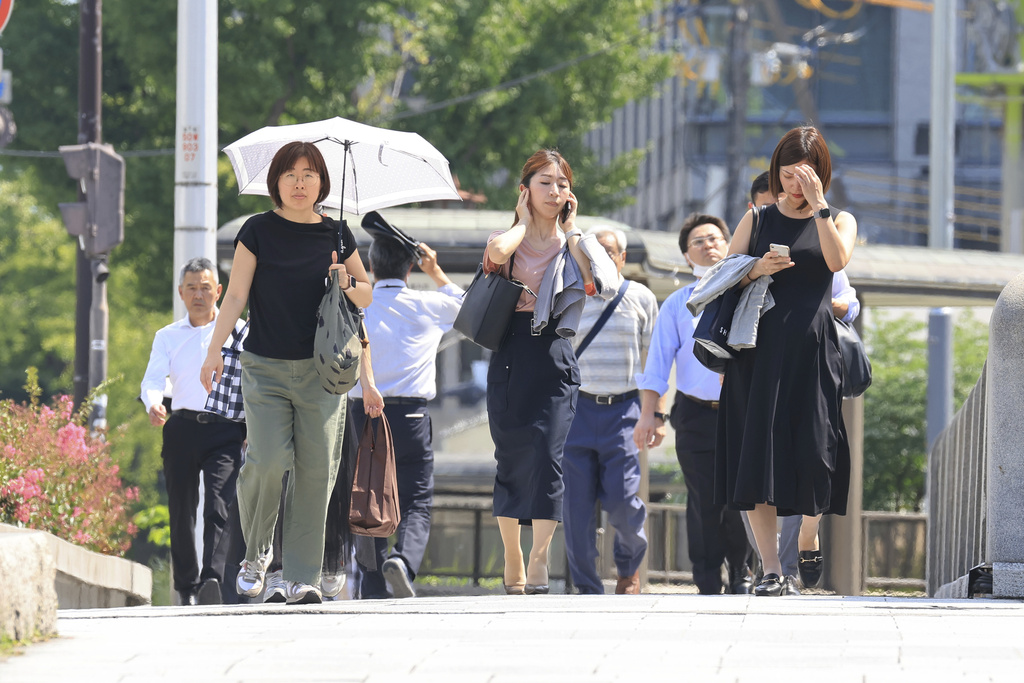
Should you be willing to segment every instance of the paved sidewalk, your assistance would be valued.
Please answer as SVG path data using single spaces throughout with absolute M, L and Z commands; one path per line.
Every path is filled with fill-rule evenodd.
M 579 681 L 771 681 L 872 682 L 1024 681 L 1024 604 L 1014 601 L 801 596 L 773 599 L 741 596 L 643 595 L 637 596 L 483 596 L 330 603 L 320 606 L 149 607 L 61 611 L 59 617 L 60 638 L 34 645 L 0 663 L 0 682 L 35 683 L 54 681 L 320 681 L 486 683 L 573 683 Z

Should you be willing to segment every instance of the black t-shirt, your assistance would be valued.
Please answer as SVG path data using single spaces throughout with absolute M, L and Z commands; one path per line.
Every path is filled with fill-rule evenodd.
M 332 261 L 332 252 L 338 249 L 338 222 L 325 217 L 321 224 L 294 223 L 271 211 L 250 217 L 235 237 L 235 246 L 240 242 L 256 256 L 257 264 L 249 293 L 250 330 L 244 348 L 260 356 L 288 360 L 299 360 L 313 357 L 313 343 L 316 326 L 316 312 L 325 290 L 325 279 Z M 342 249 L 338 259 L 341 264 L 355 252 L 357 245 L 353 235 L 346 225 L 342 228 Z

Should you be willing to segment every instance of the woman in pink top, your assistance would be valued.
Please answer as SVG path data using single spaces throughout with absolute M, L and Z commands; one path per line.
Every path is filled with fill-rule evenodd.
M 555 333 L 556 325 L 547 325 L 538 336 L 530 333 L 536 297 L 524 292 L 500 349 L 492 355 L 488 372 L 487 405 L 497 467 L 494 489 L 493 515 L 497 517 L 504 547 L 504 585 L 508 594 L 540 594 L 548 592 L 548 550 L 558 522 L 562 520 L 563 487 L 561 461 L 565 440 L 575 413 L 580 376 L 571 342 Z M 578 245 L 582 234 L 574 225 L 578 205 L 571 191 L 572 171 L 565 159 L 555 150 L 540 150 L 530 157 L 523 168 L 515 221 L 511 229 L 490 235 L 484 258 L 486 272 L 499 271 L 526 284 L 534 292 L 539 292 L 550 263 L 566 248 L 579 268 L 588 293 L 594 292 L 590 261 Z M 520 525 L 533 525 L 533 545 L 526 568 L 520 544 Z

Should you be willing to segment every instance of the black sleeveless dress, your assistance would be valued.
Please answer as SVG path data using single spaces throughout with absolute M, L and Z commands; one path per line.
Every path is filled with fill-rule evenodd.
M 750 510 L 759 502 L 776 506 L 778 515 L 846 514 L 850 474 L 849 446 L 842 416 L 842 362 L 831 308 L 832 274 L 824 260 L 814 219 L 795 219 L 784 216 L 775 205 L 766 209 L 754 253 L 759 256 L 769 251 L 769 243 L 789 244 L 795 266 L 775 274 L 769 288 L 776 305 L 761 316 L 755 348 L 741 351 L 726 370 L 721 394 L 716 451 L 715 501 L 733 509 Z

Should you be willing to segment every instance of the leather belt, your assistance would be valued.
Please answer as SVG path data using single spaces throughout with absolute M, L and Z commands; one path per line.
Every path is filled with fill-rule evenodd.
M 224 423 L 237 424 L 237 423 L 213 412 L 202 412 L 184 409 L 180 409 L 172 412 L 172 414 L 201 424 L 220 423 Z
M 406 405 L 423 406 L 427 405 L 428 401 L 427 399 L 418 397 L 385 397 L 384 400 L 385 405 Z M 356 400 L 362 402 L 363 398 L 355 399 Z
M 629 400 L 639 396 L 639 391 L 635 389 L 624 393 L 612 395 L 597 395 L 582 391 L 578 395 L 592 401 L 600 405 L 610 405 Z
M 710 408 L 714 410 L 718 410 L 720 403 L 718 400 L 708 400 L 702 399 L 688 395 L 684 393 L 683 396 L 687 399 L 699 405 Z

